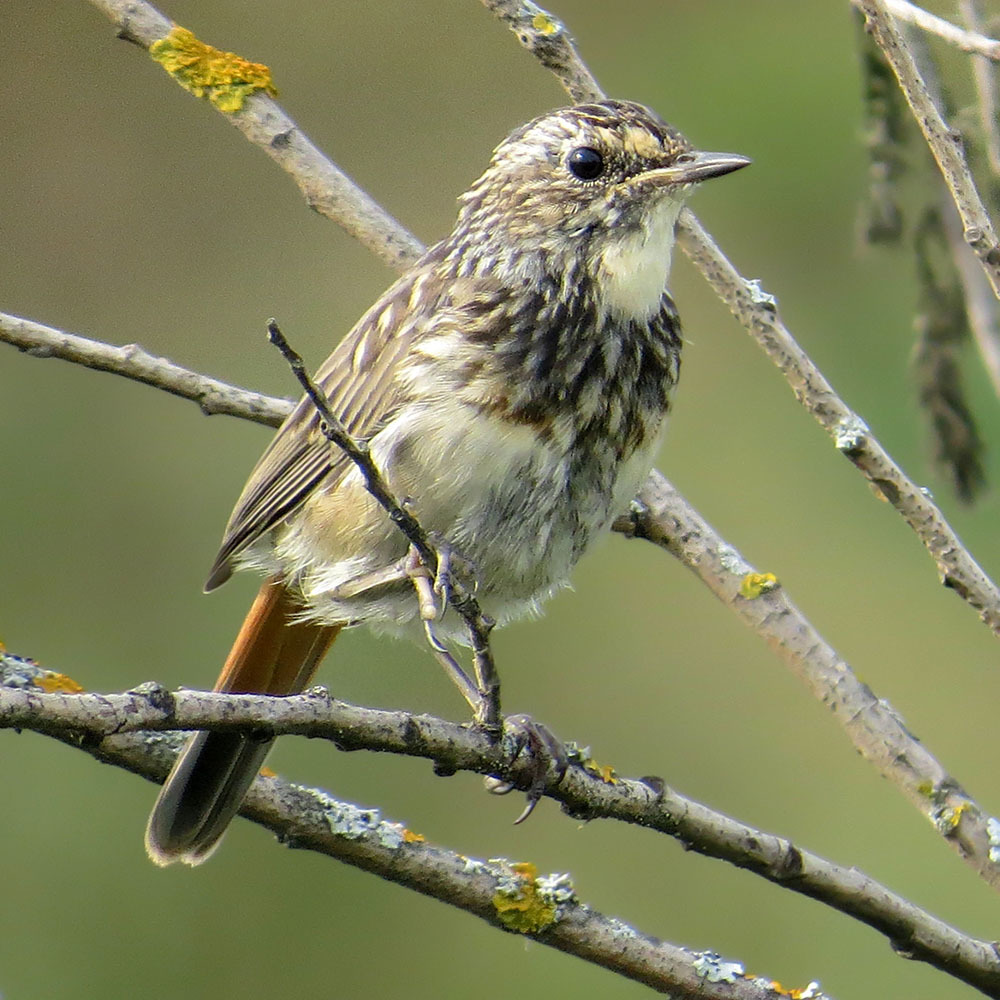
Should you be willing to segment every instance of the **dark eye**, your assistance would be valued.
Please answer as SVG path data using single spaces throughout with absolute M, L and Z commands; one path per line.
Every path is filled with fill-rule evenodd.
M 594 180 L 604 172 L 604 158 L 598 150 L 588 147 L 580 147 L 573 150 L 567 158 L 567 167 L 574 176 L 582 180 Z

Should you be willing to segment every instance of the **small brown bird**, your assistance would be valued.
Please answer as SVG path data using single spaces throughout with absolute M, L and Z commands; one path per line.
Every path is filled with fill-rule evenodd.
M 630 102 L 607 101 L 552 111 L 517 129 L 497 148 L 486 171 L 462 198 L 454 232 L 432 248 L 372 306 L 317 372 L 317 382 L 349 432 L 368 441 L 375 464 L 425 529 L 439 537 L 474 570 L 482 609 L 500 624 L 533 612 L 561 586 L 586 548 L 629 503 L 650 468 L 678 376 L 681 341 L 677 312 L 666 289 L 677 215 L 695 183 L 744 167 L 745 156 L 694 151 L 686 139 L 647 108 Z M 359 469 L 323 437 L 316 408 L 305 398 L 295 407 L 252 472 L 229 522 L 205 590 L 224 584 L 235 568 L 252 568 L 267 575 L 216 684 L 216 691 L 286 694 L 302 691 L 342 627 L 358 624 L 418 635 L 421 622 L 413 585 L 390 570 L 406 558 L 408 542 L 365 488 Z M 240 734 L 200 732 L 188 742 L 160 793 L 145 834 L 147 850 L 155 863 L 200 863 L 213 852 L 261 765 L 271 743 Z M 455 615 L 435 625 L 440 638 L 462 642 L 464 625 Z

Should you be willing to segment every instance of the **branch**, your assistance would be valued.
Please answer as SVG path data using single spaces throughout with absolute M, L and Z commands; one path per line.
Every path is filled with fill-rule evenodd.
M 137 345 L 116 346 L 66 332 L 6 313 L 0 313 L 0 342 L 7 342 L 33 357 L 44 358 L 54 357 L 96 370 L 120 375 L 195 402 L 206 415 L 225 414 L 277 426 L 291 409 L 292 403 L 239 388 L 174 364 L 166 359 L 153 356 Z
M 330 699 L 324 688 L 289 697 L 169 691 L 149 683 L 124 694 L 49 694 L 0 686 L 0 728 L 30 729 L 50 735 L 154 780 L 161 780 L 169 767 L 173 743 L 157 737 L 124 739 L 130 755 L 127 761 L 118 757 L 124 734 L 139 730 L 211 729 L 228 731 L 265 728 L 275 734 L 297 734 L 331 739 L 340 749 L 386 751 L 433 760 L 439 772 L 501 773 L 524 788 L 534 778 L 531 763 L 517 754 L 511 740 L 498 745 L 481 732 L 425 715 L 361 708 Z M 727 861 L 860 920 L 886 936 L 898 952 L 926 962 L 992 996 L 1000 996 L 1000 958 L 991 943 L 971 939 L 858 871 L 834 864 L 781 838 L 738 822 L 664 786 L 658 779 L 623 779 L 577 761 L 560 782 L 545 791 L 572 816 L 585 819 L 612 818 L 670 835 L 699 854 Z M 440 891 L 428 891 L 429 865 L 437 878 L 439 848 L 414 849 L 401 858 L 401 829 L 393 823 L 389 832 L 355 807 L 336 804 L 324 792 L 302 789 L 279 779 L 260 777 L 242 813 L 298 846 L 314 848 L 465 908 L 496 923 L 496 918 L 480 905 L 466 907 L 468 869 Z M 538 939 L 555 945 L 562 917 Z M 24 663 L 8 656 L 0 659 L 18 672 Z M 361 823 L 365 831 L 360 843 L 348 839 Z
M 961 134 L 948 126 L 934 103 L 889 9 L 886 0 L 852 0 L 864 14 L 868 28 L 896 76 L 902 91 L 933 155 L 962 220 L 965 240 L 975 252 L 986 274 L 995 295 L 1000 298 L 1000 247 L 990 219 L 980 198 L 963 153 Z
M 975 30 L 968 30 L 956 25 L 905 0 L 886 0 L 884 7 L 895 17 L 934 35 L 968 53 L 973 53 L 995 61 L 1000 61 L 1000 41 L 987 37 Z M 865 9 L 865 4 L 860 0 L 850 0 L 859 9 Z
M 832 437 L 837 448 L 897 511 L 917 535 L 937 565 L 941 581 L 971 605 L 995 635 L 1000 637 L 1000 590 L 976 562 L 926 491 L 910 480 L 871 433 L 864 421 L 842 401 L 778 317 L 774 299 L 742 277 L 687 210 L 680 215 L 679 243 L 725 303 L 788 380 L 797 399 Z
M 273 99 L 259 92 L 247 98 L 240 111 L 223 112 L 223 117 L 243 133 L 250 142 L 264 150 L 296 183 L 309 206 L 318 213 L 338 223 L 342 228 L 392 267 L 403 270 L 421 254 L 422 248 L 418 240 L 403 227 L 314 145 Z M 169 33 L 174 24 L 150 4 L 139 0 L 91 0 L 92 4 L 117 25 L 119 37 L 146 49 Z
M 383 819 L 378 812 L 334 799 L 329 793 L 274 777 L 259 777 L 249 792 L 240 813 L 274 833 L 283 845 L 329 856 L 477 916 L 494 927 L 516 933 L 672 995 L 693 1000 L 759 1000 L 763 996 L 779 996 L 771 990 L 771 981 L 745 974 L 741 963 L 723 961 L 715 953 L 691 951 L 643 934 L 617 918 L 605 916 L 580 901 L 567 875 L 552 874 L 536 877 L 535 866 L 498 860 L 482 861 L 430 844 L 398 823 Z M 112 764 L 158 783 L 163 781 L 179 749 L 179 742 L 160 735 L 109 735 L 103 738 L 83 724 L 70 729 L 55 724 L 51 735 L 105 763 Z M 9 708 L 8 696 L 50 699 L 82 697 L 80 705 L 92 721 L 113 716 L 116 699 L 125 698 L 129 715 L 156 687 L 148 686 L 145 696 L 137 691 L 125 696 L 80 696 L 36 695 L 0 688 L 0 702 Z M 315 696 L 308 695 L 288 700 L 297 703 Z M 823 1000 L 824 994 L 809 994 Z

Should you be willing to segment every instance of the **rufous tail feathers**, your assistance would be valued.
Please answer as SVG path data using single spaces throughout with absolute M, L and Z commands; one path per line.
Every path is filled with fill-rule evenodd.
M 146 849 L 151 859 L 161 867 L 178 861 L 195 866 L 207 859 L 216 847 L 231 820 L 238 811 L 274 740 L 254 734 L 200 731 L 191 738 L 179 756 L 158 797 L 146 829 Z M 216 684 L 215 691 L 239 693 L 294 694 L 305 689 L 342 626 L 327 626 L 293 620 L 301 608 L 282 583 L 272 579 L 263 584 L 246 618 Z

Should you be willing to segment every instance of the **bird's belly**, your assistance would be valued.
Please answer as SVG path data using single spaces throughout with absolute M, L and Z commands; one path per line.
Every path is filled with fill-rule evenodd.
M 625 462 L 614 461 L 610 450 L 599 456 L 579 455 L 544 439 L 535 427 L 474 410 L 461 402 L 437 402 L 432 406 L 409 405 L 371 441 L 372 454 L 394 491 L 426 529 L 444 540 L 472 571 L 483 610 L 500 623 L 538 610 L 543 600 L 568 582 L 569 572 L 590 543 L 628 503 L 651 464 L 648 446 Z M 360 473 L 352 468 L 333 491 L 316 491 L 277 538 L 275 553 L 286 576 L 297 578 L 310 608 L 308 615 L 326 622 L 360 621 L 394 630 L 412 625 L 418 613 L 411 584 L 396 580 L 356 592 L 353 582 L 374 575 L 404 558 L 408 547 L 405 538 L 365 489 Z M 439 633 L 461 638 L 462 622 L 452 613 L 440 624 Z

